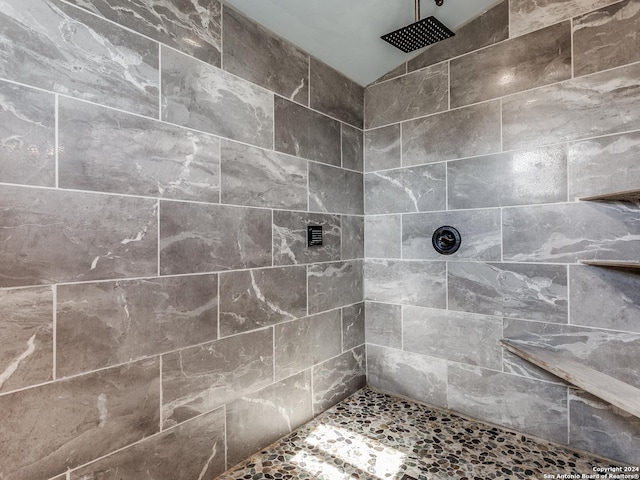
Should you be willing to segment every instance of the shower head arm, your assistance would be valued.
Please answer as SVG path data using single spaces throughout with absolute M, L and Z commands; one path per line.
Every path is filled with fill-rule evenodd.
M 417 22 L 421 19 L 420 6 L 420 0 L 415 0 L 415 22 Z

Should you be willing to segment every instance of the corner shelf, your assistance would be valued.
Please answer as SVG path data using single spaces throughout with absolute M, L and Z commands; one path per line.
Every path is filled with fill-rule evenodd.
M 585 201 L 640 201 L 640 188 L 635 190 L 631 190 L 598 195 L 595 196 L 583 197 L 578 200 Z
M 525 346 L 504 339 L 500 341 L 508 351 L 578 387 L 583 390 L 635 416 L 640 418 L 640 389 L 619 380 L 554 352 L 542 347 Z
M 638 269 L 640 269 L 640 262 L 625 261 L 605 260 L 580 260 L 580 264 L 603 267 L 612 268 Z

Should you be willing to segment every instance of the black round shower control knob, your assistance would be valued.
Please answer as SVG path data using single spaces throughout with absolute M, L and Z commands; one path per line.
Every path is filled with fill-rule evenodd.
M 450 255 L 454 253 L 459 249 L 461 242 L 461 236 L 456 228 L 449 226 L 442 226 L 435 231 L 432 237 L 432 243 L 435 250 L 439 253 L 445 255 Z

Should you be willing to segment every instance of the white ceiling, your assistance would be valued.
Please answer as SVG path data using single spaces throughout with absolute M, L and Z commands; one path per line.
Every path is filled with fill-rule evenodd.
M 321 60 L 330 65 L 361 85 L 366 86 L 386 73 L 424 50 L 406 54 L 381 40 L 380 36 L 414 22 L 414 0 L 224 0 L 256 21 Z M 495 4 L 497 0 L 444 0 L 443 7 L 437 7 L 434 0 L 422 0 L 421 8 L 422 18 L 433 15 L 454 31 Z

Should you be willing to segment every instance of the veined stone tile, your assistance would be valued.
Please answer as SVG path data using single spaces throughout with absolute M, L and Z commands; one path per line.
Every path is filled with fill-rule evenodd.
M 600 268 L 591 266 L 570 266 L 570 292 L 571 300 L 570 305 L 571 323 L 581 325 L 640 333 L 640 290 L 638 286 L 639 277 L 636 271 L 619 269 Z
M 64 188 L 219 203 L 219 192 L 220 142 L 217 138 L 175 127 L 156 121 L 68 99 L 61 97 L 59 103 L 59 185 Z
M 274 265 L 304 264 L 308 263 L 334 261 L 340 260 L 341 250 L 341 220 L 339 215 L 333 215 L 299 212 L 273 211 L 273 241 Z M 323 246 L 307 247 L 307 232 L 305 228 L 309 225 L 323 226 Z
M 336 166 L 341 166 L 341 123 L 333 119 L 283 98 L 275 97 L 275 150 L 289 154 Z
M 311 57 L 310 70 L 310 107 L 358 128 L 363 128 L 364 104 L 364 88 L 327 65 Z
M 567 271 L 565 266 L 545 265 L 522 265 L 518 264 L 449 262 L 448 269 L 448 281 L 449 309 L 491 315 L 511 317 L 559 323 L 567 323 L 568 298 L 567 285 Z
M 223 339 L 204 345 L 167 354 L 162 357 L 162 366 L 163 410 L 164 428 L 168 428 L 198 415 L 214 409 L 249 392 L 253 392 L 273 382 L 273 329 L 264 329 Z
M 341 342 L 341 310 L 332 311 L 281 324 L 275 326 L 275 370 L 276 380 L 280 380 L 307 369 L 342 353 Z
M 408 71 L 414 71 L 458 56 L 509 38 L 509 11 L 508 0 L 504 0 L 463 26 L 457 29 L 455 37 L 437 43 L 431 46 L 422 53 L 407 62 Z
M 570 144 L 568 149 L 569 193 L 569 201 L 578 198 L 619 191 L 634 190 L 640 185 L 640 164 L 637 160 L 640 155 L 640 133 L 632 133 L 598 138 Z
M 303 266 L 286 267 L 222 273 L 220 277 L 220 333 L 223 337 L 276 324 L 288 320 L 304 317 L 307 313 L 306 268 Z
M 401 167 L 401 124 L 396 124 L 371 130 L 365 132 L 365 171 L 369 172 L 374 171 Z
M 343 123 L 342 126 L 342 167 L 361 172 L 363 171 L 364 155 L 364 135 L 362 130 L 355 128 Z
M 146 439 L 139 443 L 70 473 L 72 480 L 95 480 L 102 479 L 137 480 L 144 478 L 150 480 L 157 480 L 185 478 L 212 478 L 225 471 L 225 416 L 224 409 L 220 408 L 210 413 Z
M 272 151 L 223 140 L 221 151 L 221 172 L 222 194 L 221 201 L 228 204 L 303 210 L 307 210 L 307 162 L 301 159 L 285 155 Z
M 437 260 L 474 260 L 499 261 L 501 257 L 501 237 L 500 212 L 497 208 L 486 210 L 438 212 L 403 215 L 402 222 L 402 254 L 404 259 Z M 444 256 L 435 250 L 432 243 L 433 233 L 442 225 L 450 225 L 456 228 L 461 236 L 461 245 L 459 250 L 450 256 Z
M 156 40 L 213 65 L 220 67 L 221 33 L 221 8 L 219 0 L 173 0 L 159 3 L 153 0 L 70 0 L 70 2 Z
M 640 65 L 636 64 L 575 79 L 510 96 L 502 99 L 504 150 L 522 149 L 545 144 L 549 144 L 633 130 L 640 128 L 640 107 L 638 107 L 640 96 Z
M 0 394 L 9 391 L 52 380 L 53 376 L 53 295 L 51 287 L 39 287 L 27 289 L 0 290 L 0 331 L 2 335 L 2 341 L 0 345 Z
M 97 369 L 217 339 L 218 329 L 218 283 L 217 275 L 195 276 L 57 286 L 57 378 Z
M 538 149 L 498 154 L 447 163 L 448 195 L 449 209 L 460 209 L 562 202 L 567 200 L 567 151 L 564 145 Z
M 367 301 L 396 303 L 437 308 L 446 308 L 446 287 L 445 262 L 368 260 L 366 260 L 364 269 L 365 283 L 365 297 Z
M 363 263 L 360 259 L 351 261 L 337 262 L 311 265 L 308 269 L 308 276 L 309 314 L 316 313 L 347 305 L 363 302 Z
M 550 206 L 516 207 L 503 209 L 503 231 L 504 259 L 508 261 L 527 262 L 573 263 L 580 259 L 586 260 L 593 259 L 638 260 L 638 240 L 640 240 L 640 208 L 634 204 L 584 202 Z
M 480 368 L 458 364 L 450 364 L 448 370 L 448 392 L 449 408 L 470 416 L 563 444 L 568 444 L 568 431 L 567 387 L 555 385 Z
M 567 21 L 498 44 L 458 58 L 451 61 L 450 70 L 451 107 L 459 107 L 557 82 L 571 78 L 571 24 Z
M 158 44 L 58 0 L 1 0 L 0 5 L 0 23 L 5 27 L 0 34 L 0 43 L 6 46 L 0 53 L 0 77 L 98 103 L 154 117 L 158 115 Z
M 402 307 L 399 305 L 392 305 L 367 301 L 365 304 L 365 331 L 366 343 L 397 349 L 402 349 L 402 343 L 403 339 L 402 330 Z
M 398 395 L 406 396 L 422 402 L 447 407 L 447 362 L 441 359 L 400 350 L 373 345 L 367 345 L 367 380 L 370 385 L 381 390 Z
M 592 396 L 576 390 L 569 390 L 570 427 L 569 444 L 573 447 L 625 462 L 631 465 L 640 465 L 640 420 L 635 417 Z
M 361 173 L 321 164 L 309 163 L 309 209 L 313 211 L 358 215 L 363 215 L 363 177 Z
M 160 208 L 160 270 L 163 275 L 206 272 L 239 268 L 251 268 L 271 265 L 271 210 L 255 209 L 240 207 L 164 202 Z
M 223 65 L 225 70 L 297 102 L 308 106 L 309 89 L 309 57 L 289 42 L 273 34 L 227 4 L 224 9 L 223 50 Z
M 157 274 L 157 203 L 152 200 L 29 188 L 2 186 L 0 190 L 0 244 L 4 245 L 0 253 L 0 283 L 1 287 L 116 278 L 149 276 Z
M 162 119 L 175 124 L 211 133 L 230 139 L 268 148 L 273 147 L 273 121 L 274 117 L 273 102 L 273 93 L 221 70 L 163 46 L 161 50 L 162 78 Z
M 365 89 L 365 102 L 366 106 L 365 119 L 365 128 L 369 129 L 439 112 L 448 109 L 448 63 L 443 63 L 378 84 L 372 85 Z
M 401 258 L 401 247 L 402 243 L 401 230 L 401 215 L 385 215 L 381 216 L 365 216 L 365 258 Z
M 640 20 L 640 6 L 637 0 L 626 0 L 595 11 L 573 20 L 574 70 L 576 76 L 592 73 L 634 62 L 640 60 L 640 40 L 636 34 Z
M 365 302 L 360 303 L 342 308 L 342 346 L 343 351 L 347 351 L 365 344 Z
M 403 330 L 408 333 L 403 346 L 404 350 L 415 353 L 444 359 L 456 362 L 498 370 L 502 370 L 502 350 L 499 341 L 502 337 L 502 318 L 489 316 L 418 307 L 407 306 L 403 308 Z
M 234 465 L 309 421 L 313 418 L 311 395 L 311 371 L 307 370 L 255 393 L 244 396 L 227 405 L 226 427 L 228 432 L 227 443 L 227 460 L 229 466 Z
M 365 200 L 366 214 L 406 213 L 446 209 L 446 164 L 437 164 L 406 168 L 365 174 Z
M 402 128 L 402 162 L 404 166 L 416 165 L 486 154 L 501 151 L 500 110 L 500 101 L 491 101 L 484 103 L 462 108 L 403 123 Z
M 4 183 L 11 183 L 55 187 L 55 126 L 54 95 L 7 83 L 0 81 L 0 177 Z
M 0 396 L 0 409 L 3 413 L 3 420 L 0 424 L 0 446 L 3 458 L 0 467 L 0 477 L 18 480 L 47 479 L 100 457 L 158 432 L 159 428 L 159 363 L 157 359 L 152 359 L 44 385 L 6 395 Z
M 366 363 L 365 346 L 363 345 L 346 352 L 321 364 L 317 365 L 313 368 L 313 408 L 316 415 L 324 411 L 366 386 Z
M 342 260 L 360 259 L 364 257 L 365 219 L 363 216 L 346 216 L 341 216 L 342 234 Z

